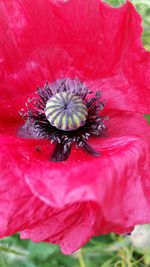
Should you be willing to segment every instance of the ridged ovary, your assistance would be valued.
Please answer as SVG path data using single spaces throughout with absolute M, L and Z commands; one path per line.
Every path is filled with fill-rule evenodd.
M 77 95 L 71 94 L 73 93 L 64 92 L 60 92 L 53 96 L 48 100 L 46 105 L 45 114 L 47 119 L 50 123 L 53 126 L 61 130 L 66 131 L 71 131 L 77 129 L 85 124 L 86 119 L 88 114 L 88 111 L 86 106 L 82 99 Z

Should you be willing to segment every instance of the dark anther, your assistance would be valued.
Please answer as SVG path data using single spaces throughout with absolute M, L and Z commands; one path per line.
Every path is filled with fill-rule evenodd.
M 67 159 L 69 155 L 71 150 L 71 146 L 58 143 L 57 143 L 54 150 L 53 154 L 51 156 L 51 160 L 55 162 L 58 162 L 67 160 Z

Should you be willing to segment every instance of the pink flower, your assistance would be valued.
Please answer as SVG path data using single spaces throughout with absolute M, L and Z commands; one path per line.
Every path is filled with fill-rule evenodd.
M 71 0 L 65 1 L 49 0 L 41 1 L 1 0 L 0 5 L 0 19 L 1 23 L 0 40 L 0 49 L 1 79 L 0 84 L 1 96 L 0 119 L 0 140 L 1 144 L 0 155 L 1 172 L 0 177 L 0 237 L 4 237 L 20 231 L 22 238 L 29 238 L 36 242 L 45 241 L 60 244 L 63 253 L 71 253 L 80 247 L 93 236 L 111 232 L 120 233 L 128 232 L 137 224 L 150 223 L 150 177 L 149 173 L 150 151 L 150 128 L 143 115 L 150 112 L 150 54 L 143 49 L 141 41 L 141 18 L 128 0 L 122 7 L 115 9 L 98 0 Z M 96 157 L 73 145 L 72 145 L 65 162 L 54 162 L 48 159 L 53 152 L 55 144 L 50 144 L 48 139 L 37 139 L 37 131 L 31 131 L 32 135 L 27 138 L 18 136 L 18 130 L 24 124 L 18 112 L 29 97 L 33 98 L 36 86 L 42 86 L 48 79 L 50 87 L 62 79 L 66 81 L 80 81 L 94 93 L 99 90 L 106 103 L 104 109 L 99 116 L 108 115 L 107 128 L 104 134 L 100 137 L 92 137 L 92 133 L 88 140 L 88 145 L 95 151 L 99 151 L 100 155 Z M 28 112 L 26 124 L 30 117 Z M 34 128 L 31 122 L 31 130 Z

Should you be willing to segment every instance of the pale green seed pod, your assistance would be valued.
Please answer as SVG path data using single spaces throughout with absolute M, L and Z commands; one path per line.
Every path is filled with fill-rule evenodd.
M 75 130 L 84 125 L 88 114 L 88 112 L 87 108 L 82 99 L 78 96 L 68 92 L 64 91 L 56 94 L 49 99 L 46 104 L 45 113 L 47 119 L 51 125 L 56 127 L 58 129 L 65 131 L 70 131 Z

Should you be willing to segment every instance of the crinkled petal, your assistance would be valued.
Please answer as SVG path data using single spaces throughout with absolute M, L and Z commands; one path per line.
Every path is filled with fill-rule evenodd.
M 61 209 L 48 206 L 33 195 L 25 183 L 21 169 L 19 170 L 17 163 L 17 159 L 13 162 L 13 169 L 14 167 L 13 176 L 10 172 L 9 163 L 4 164 L 6 168 L 3 172 L 4 177 L 0 182 L 0 200 L 1 204 L 0 209 L 0 238 L 8 236 L 6 235 L 11 235 L 17 232 L 25 230 L 21 235 L 24 238 L 30 238 L 34 241 L 46 241 L 60 244 L 64 253 L 70 253 L 80 247 L 92 237 L 94 225 L 97 217 L 96 215 L 98 208 L 93 204 L 89 202 L 87 203 L 79 203 L 71 204 Z M 81 235 L 75 237 L 75 232 L 78 231 Z M 4 158 L 4 163 L 6 162 L 5 156 Z
M 44 241 L 52 242 L 60 245 L 65 253 L 70 253 L 77 249 L 90 239 L 93 234 L 96 222 L 98 208 L 97 205 L 89 202 L 81 202 L 67 205 L 61 208 L 47 205 L 33 194 L 25 182 L 25 168 L 29 168 L 28 164 L 32 165 L 31 159 L 27 152 L 28 145 L 35 150 L 36 145 L 36 141 L 20 140 L 10 137 L 1 137 L 0 138 L 1 143 L 0 164 L 4 168 L 1 168 L 0 179 L 0 238 L 5 237 L 14 233 L 24 231 L 20 234 L 23 238 L 27 237 L 37 242 Z M 75 235 L 76 231 L 81 235 Z M 42 160 L 41 158 L 39 161 L 39 165 Z
M 22 232 L 21 233 L 21 238 L 25 239 L 29 238 L 36 242 L 42 241 L 51 242 L 55 243 L 60 244 L 62 250 L 65 254 L 69 254 L 73 252 L 78 249 L 92 237 L 94 233 L 97 226 L 97 220 L 100 216 L 101 221 L 99 221 L 99 224 L 103 222 L 103 218 L 102 213 L 99 217 L 100 210 L 97 204 L 90 202 L 82 202 L 66 206 L 66 208 L 60 210 L 56 210 L 56 212 L 43 223 L 45 224 L 38 225 L 32 229 L 28 229 Z
M 1 224 L 1 237 L 18 231 L 22 231 L 21 238 L 30 238 L 34 241 L 47 241 L 60 244 L 64 253 L 70 253 L 80 247 L 92 237 L 92 236 L 110 232 L 122 233 L 130 231 L 135 224 L 150 222 L 150 204 L 149 199 L 145 193 L 145 179 L 148 180 L 149 174 L 148 162 L 149 144 L 147 144 L 149 137 L 144 138 L 145 132 L 148 132 L 149 126 L 144 118 L 138 114 L 126 113 L 114 111 L 110 111 L 111 120 L 108 129 L 108 137 L 91 139 L 91 144 L 102 153 L 96 158 L 87 154 L 79 149 L 73 148 L 70 157 L 66 162 L 56 163 L 48 161 L 48 158 L 53 149 L 53 145 L 50 145 L 48 141 L 17 138 L 12 135 L 1 136 L 1 152 L 0 163 L 5 171 L 1 172 L 1 210 L 2 217 Z M 26 214 L 24 220 L 20 221 L 19 218 Z M 76 235 L 77 232 L 81 234 Z
M 37 86 L 42 85 L 46 80 L 53 81 L 61 77 L 78 77 L 85 82 L 95 80 L 99 81 L 99 89 L 104 91 L 104 95 L 110 108 L 140 111 L 148 113 L 150 109 L 150 55 L 142 48 L 141 39 L 141 19 L 131 3 L 129 1 L 120 8 L 114 8 L 98 0 L 86 0 L 54 1 L 46 0 L 41 3 L 41 1 L 2 0 L 0 4 L 0 18 L 1 22 L 0 43 L 0 51 L 1 81 L 0 85 L 1 97 L 1 108 L 0 112 L 1 116 L 14 118 L 28 97 L 31 97 Z

